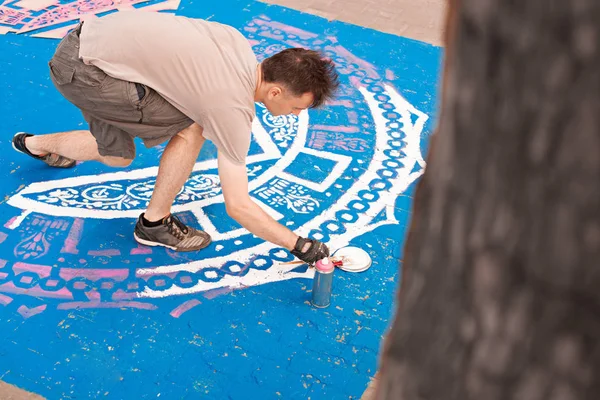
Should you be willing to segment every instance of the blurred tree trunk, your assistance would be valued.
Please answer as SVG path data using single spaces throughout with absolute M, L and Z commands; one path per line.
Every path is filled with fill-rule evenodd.
M 449 12 L 448 47 L 440 123 L 428 157 L 428 168 L 416 192 L 411 227 L 406 245 L 397 315 L 384 344 L 376 399 L 405 400 L 600 400 L 600 0 L 455 0 Z

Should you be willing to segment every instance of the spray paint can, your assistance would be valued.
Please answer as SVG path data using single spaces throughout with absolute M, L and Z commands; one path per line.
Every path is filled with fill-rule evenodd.
M 318 261 L 315 264 L 315 274 L 313 283 L 312 298 L 312 305 L 319 308 L 325 308 L 329 306 L 331 297 L 333 276 L 334 274 L 335 266 L 328 257 Z

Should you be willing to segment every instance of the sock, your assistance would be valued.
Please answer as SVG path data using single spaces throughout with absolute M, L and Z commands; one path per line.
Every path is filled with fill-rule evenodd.
M 157 221 L 150 221 L 145 218 L 145 214 L 142 214 L 142 222 L 144 226 L 149 227 L 156 227 L 162 225 L 163 223 L 164 218 Z

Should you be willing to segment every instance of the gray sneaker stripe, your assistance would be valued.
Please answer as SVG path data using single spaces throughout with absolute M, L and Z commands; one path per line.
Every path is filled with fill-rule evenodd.
M 187 238 L 180 242 L 179 247 L 192 247 L 200 245 L 206 242 L 206 238 L 199 236 L 195 236 L 193 237 Z

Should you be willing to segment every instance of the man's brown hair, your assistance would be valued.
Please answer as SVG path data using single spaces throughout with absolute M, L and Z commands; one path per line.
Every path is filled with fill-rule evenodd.
M 318 107 L 334 97 L 336 91 L 339 86 L 339 77 L 334 64 L 331 60 L 324 57 L 320 52 L 301 48 L 288 48 L 266 59 L 262 63 L 263 78 L 265 82 L 281 84 L 295 96 L 299 96 L 309 92 L 313 94 L 314 100 L 310 107 Z

